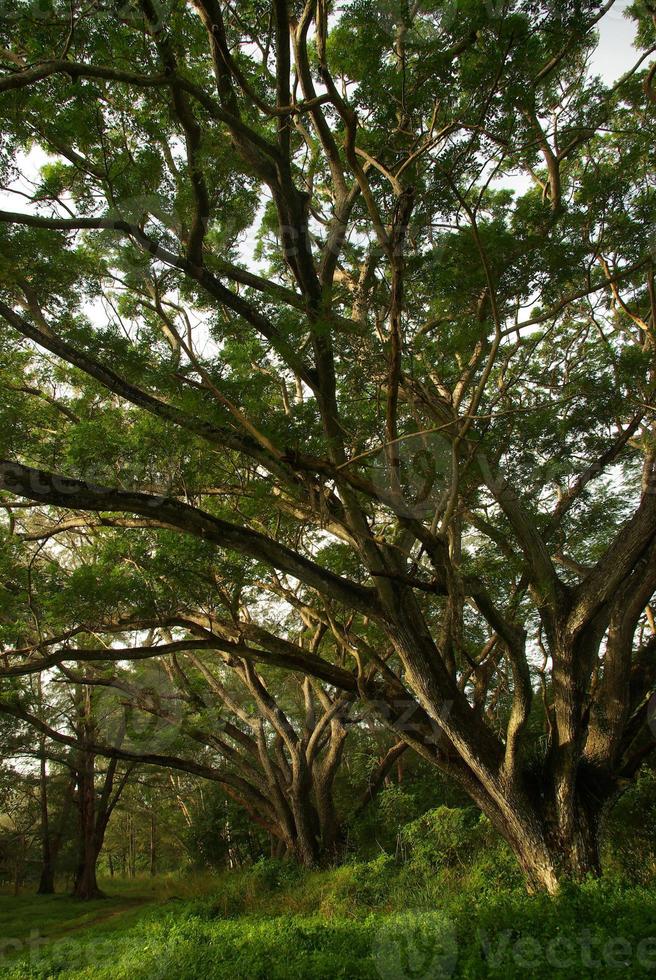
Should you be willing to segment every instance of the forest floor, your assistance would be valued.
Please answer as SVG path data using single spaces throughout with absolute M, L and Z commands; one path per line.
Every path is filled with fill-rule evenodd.
M 645 977 L 656 974 L 656 889 L 611 879 L 565 890 L 558 899 L 529 895 L 517 884 L 464 879 L 457 869 L 427 877 L 383 859 L 309 873 L 265 861 L 244 872 L 103 882 L 108 898 L 84 904 L 64 896 L 0 895 L 0 976 L 5 980 L 284 980 L 434 980 L 438 978 Z
M 82 929 L 87 929 L 120 917 L 122 926 L 134 918 L 133 914 L 150 900 L 145 898 L 113 896 L 84 903 L 64 895 L 42 896 L 21 894 L 17 897 L 4 894 L 0 896 L 0 933 L 2 948 L 1 952 L 6 956 L 26 946 L 43 946 L 45 942 Z

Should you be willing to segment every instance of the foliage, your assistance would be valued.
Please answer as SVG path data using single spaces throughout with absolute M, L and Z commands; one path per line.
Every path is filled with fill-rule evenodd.
M 595 0 L 368 0 L 291 2 L 38 0 L 0 9 L 0 169 L 11 209 L 0 212 L 0 713 L 13 721 L 1 748 L 36 761 L 29 733 L 38 732 L 40 756 L 72 771 L 83 853 L 98 853 L 112 811 L 125 818 L 132 873 L 145 865 L 149 813 L 154 867 L 158 800 L 177 812 L 160 823 L 168 856 L 236 865 L 275 852 L 311 868 L 356 855 L 341 881 L 346 893 L 374 906 L 388 893 L 390 860 L 380 856 L 363 872 L 360 858 L 409 850 L 408 868 L 446 880 L 471 850 L 468 874 L 490 888 L 489 825 L 501 830 L 532 887 L 551 891 L 598 868 L 599 827 L 606 807 L 631 781 L 654 746 L 656 527 L 656 288 L 654 273 L 656 105 L 653 3 L 629 6 L 637 47 L 633 67 L 615 81 L 591 70 L 598 28 L 618 7 Z M 405 749 L 440 776 L 389 784 Z M 29 826 L 47 842 L 47 780 L 41 772 L 39 812 Z M 272 865 L 262 863 L 248 880 L 270 892 L 283 885 Z M 128 785 L 139 828 L 117 801 Z M 152 765 L 165 771 L 163 788 L 147 789 Z M 198 802 L 200 779 L 221 788 Z M 465 794 L 490 823 L 459 807 Z M 512 878 L 500 847 L 498 879 Z M 235 806 L 258 827 L 250 835 Z
M 642 771 L 635 786 L 628 788 L 610 812 L 605 830 L 606 848 L 609 866 L 630 880 L 643 883 L 653 882 L 656 869 L 656 840 L 654 836 L 654 828 L 656 824 L 656 774 L 653 768 L 647 768 Z
M 332 890 L 341 888 L 342 868 L 336 871 L 305 873 L 278 894 L 243 906 L 250 889 L 248 873 L 228 873 L 213 884 L 217 895 L 164 904 L 154 909 L 141 909 L 118 919 L 119 928 L 109 920 L 78 928 L 37 947 L 24 960 L 14 955 L 5 960 L 3 976 L 10 980 L 100 980 L 173 976 L 186 980 L 196 980 L 200 963 L 207 980 L 274 978 L 281 980 L 337 977 L 375 980 L 413 976 L 420 967 L 428 977 L 519 978 L 524 976 L 578 978 L 582 976 L 651 976 L 654 960 L 653 922 L 656 912 L 653 889 L 622 885 L 616 881 L 594 882 L 565 891 L 557 899 L 529 895 L 520 887 L 500 887 L 495 894 L 442 885 L 438 907 L 426 908 L 408 890 L 398 891 L 385 909 L 374 909 L 351 894 L 350 905 L 318 916 L 315 901 L 320 892 L 327 908 Z M 226 906 L 221 897 L 226 890 L 237 904 Z M 63 899 L 54 899 L 65 912 L 71 914 Z M 38 928 L 40 912 L 33 908 L 33 922 Z M 379 874 L 378 861 L 370 870 L 375 880 Z

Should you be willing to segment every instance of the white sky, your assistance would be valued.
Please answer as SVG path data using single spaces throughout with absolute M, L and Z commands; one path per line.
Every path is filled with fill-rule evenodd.
M 636 62 L 638 55 L 632 45 L 635 35 L 635 24 L 623 15 L 624 11 L 630 6 L 632 0 L 617 0 L 616 4 L 602 20 L 599 26 L 600 38 L 599 45 L 593 57 L 593 68 L 607 82 L 614 81 L 630 68 Z

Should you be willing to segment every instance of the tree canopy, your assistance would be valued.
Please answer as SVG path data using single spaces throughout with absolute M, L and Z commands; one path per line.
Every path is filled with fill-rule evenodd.
M 198 697 L 207 751 L 258 753 L 270 791 L 290 793 L 291 809 L 307 797 L 312 745 L 338 754 L 345 712 L 370 710 L 383 727 L 464 789 L 512 846 L 530 883 L 554 891 L 562 879 L 598 870 L 598 833 L 602 814 L 654 747 L 649 711 L 656 678 L 656 637 L 650 604 L 656 585 L 654 181 L 656 13 L 641 0 L 628 7 L 637 29 L 635 65 L 615 82 L 604 82 L 590 67 L 600 21 L 617 13 L 613 0 L 306 1 L 140 0 L 124 4 L 42 2 L 2 12 L 0 172 L 11 203 L 0 215 L 1 592 L 2 712 L 38 725 L 48 738 L 78 739 L 37 717 L 22 679 L 49 669 L 81 686 L 133 684 L 134 662 L 160 659 L 186 699 Z M 218 690 L 233 729 L 227 749 L 208 706 Z M 250 706 L 232 701 L 240 682 L 257 710 L 255 747 Z M 118 754 L 126 749 L 94 742 L 94 751 Z M 245 762 L 235 762 L 231 779 L 245 777 Z

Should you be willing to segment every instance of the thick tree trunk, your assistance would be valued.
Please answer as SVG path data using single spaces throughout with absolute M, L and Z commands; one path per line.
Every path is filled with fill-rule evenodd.
M 78 776 L 78 806 L 80 834 L 78 863 L 72 896 L 85 900 L 104 897 L 98 886 L 96 866 L 100 850 L 97 843 L 94 756 L 86 751 L 82 756 Z
M 550 894 L 557 894 L 564 882 L 581 882 L 590 877 L 598 877 L 601 873 L 598 840 L 590 838 L 584 841 L 578 833 L 573 839 L 564 840 L 558 835 L 545 844 L 541 852 L 536 852 L 533 841 L 529 838 L 516 839 L 511 846 L 525 875 L 528 891 L 546 891 Z
M 291 849 L 295 858 L 303 867 L 310 868 L 319 865 L 320 851 L 316 822 L 316 814 L 312 812 L 313 809 L 308 799 L 297 798 L 293 801 L 292 806 L 294 815 L 295 831 L 291 844 Z
M 338 858 L 344 842 L 343 828 L 337 813 L 334 800 L 332 780 L 327 781 L 317 778 L 315 786 L 316 807 L 318 816 L 320 832 L 319 836 L 320 854 L 320 860 L 322 864 L 329 864 L 335 862 Z
M 578 798 L 572 804 L 573 819 L 564 826 L 559 824 L 555 808 L 550 808 L 547 814 L 538 812 L 538 804 L 534 807 L 523 802 L 513 801 L 514 815 L 512 824 L 496 816 L 493 822 L 514 853 L 523 872 L 529 891 L 545 891 L 555 895 L 566 881 L 581 882 L 590 877 L 601 875 L 600 846 L 600 828 L 603 805 L 599 800 L 591 801 Z
M 73 891 L 73 896 L 83 900 L 90 900 L 104 897 L 104 893 L 100 889 L 97 882 L 97 854 L 85 851 L 84 858 L 78 866 Z

